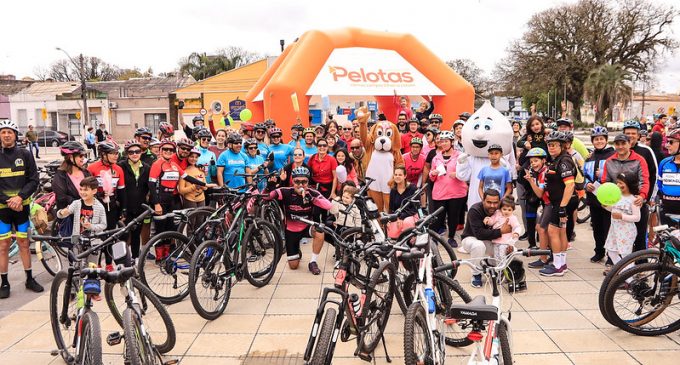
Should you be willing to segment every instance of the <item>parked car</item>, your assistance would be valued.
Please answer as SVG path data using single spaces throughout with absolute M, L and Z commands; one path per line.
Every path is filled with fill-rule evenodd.
M 69 135 L 63 132 L 56 131 L 50 130 L 45 131 L 38 131 L 38 145 L 44 147 L 48 146 L 52 147 L 56 147 L 60 146 L 70 140 L 72 141 L 76 139 L 72 135 L 69 139 Z

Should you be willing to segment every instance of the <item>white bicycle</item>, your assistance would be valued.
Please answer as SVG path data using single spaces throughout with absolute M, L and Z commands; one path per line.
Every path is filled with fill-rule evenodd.
M 486 304 L 486 298 L 482 295 L 477 296 L 468 303 L 454 304 L 449 311 L 446 321 L 455 323 L 463 329 L 471 328 L 466 338 L 475 343 L 475 348 L 466 364 L 471 365 L 503 364 L 507 365 L 512 364 L 511 329 L 510 322 L 511 315 L 502 312 L 502 298 L 499 287 L 504 278 L 503 272 L 505 271 L 516 256 L 522 255 L 526 257 L 549 255 L 551 250 L 515 249 L 508 254 L 500 262 L 492 257 L 463 260 L 457 260 L 445 265 L 435 268 L 433 272 L 439 272 L 463 266 L 468 266 L 485 274 L 492 287 L 492 304 Z M 444 362 L 426 362 L 419 364 L 440 364 Z M 481 333 L 486 330 L 486 337 Z

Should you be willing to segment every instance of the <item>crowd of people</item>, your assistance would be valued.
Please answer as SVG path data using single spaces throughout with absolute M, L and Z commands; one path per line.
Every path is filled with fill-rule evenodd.
M 658 115 L 650 132 L 645 120 L 625 122 L 622 133 L 610 139 L 608 129 L 597 125 L 590 132 L 593 149 L 585 156 L 573 148 L 573 123 L 565 117 L 555 121 L 535 115 L 524 123 L 512 120 L 514 150 L 505 152 L 499 144 L 488 145 L 488 163 L 475 177 L 475 187 L 458 169 L 467 162 L 462 131 L 471 114 L 461 113 L 450 130 L 442 129 L 443 119 L 430 100 L 423 102 L 418 110 L 412 110 L 400 100 L 394 136 L 390 129 L 380 130 L 380 137 L 391 139 L 394 150 L 385 190 L 378 188 L 379 209 L 391 214 L 406 204 L 423 184 L 427 185 L 420 204 L 432 211 L 443 206 L 444 211 L 432 228 L 448 238 L 448 243 L 473 257 L 500 256 L 519 241 L 527 240 L 529 247 L 551 248 L 552 255 L 527 264 L 546 276 L 561 276 L 568 272 L 567 253 L 573 241 L 577 206 L 584 197 L 590 208 L 594 251 L 591 261 L 613 264 L 632 251 L 647 248 L 651 225 L 658 223 L 650 213 L 661 205 L 666 212 L 680 212 L 680 130 L 663 115 Z M 376 122 L 359 119 L 340 123 L 329 117 L 324 123 L 307 127 L 298 122 L 290 128 L 291 141 L 283 141 L 283 132 L 272 119 L 259 123 L 241 123 L 240 129 L 216 128 L 212 117 L 195 116 L 191 127 L 180 118 L 184 137 L 168 123 L 161 123 L 155 136 L 149 128 L 137 128 L 133 138 L 121 146 L 108 137 L 103 128 L 89 133 L 84 145 L 71 140 L 60 147 L 63 161 L 52 181 L 59 218 L 76 234 L 87 230 L 98 231 L 114 228 L 119 220 L 129 221 L 141 213 L 140 203 L 148 203 L 158 216 L 180 208 L 200 207 L 211 203 L 210 192 L 223 186 L 239 189 L 256 180 L 259 190 L 269 192 L 269 199 L 280 201 L 286 215 L 285 234 L 288 264 L 296 270 L 302 257 L 300 243 L 308 238 L 314 242 L 308 268 L 315 275 L 321 273 L 316 262 L 324 242 L 323 234 L 311 232 L 305 224 L 290 219 L 293 213 L 343 228 L 362 225 L 356 206 L 350 214 L 344 209 L 352 203 L 357 190 L 376 169 L 370 160 L 378 158 L 367 130 L 380 129 L 388 118 L 381 114 Z M 2 148 L 0 155 L 0 298 L 9 297 L 7 254 L 12 231 L 16 234 L 27 278 L 25 287 L 36 292 L 44 290 L 32 277 L 27 237 L 29 215 L 27 206 L 38 183 L 36 164 L 30 152 L 17 146 L 18 127 L 12 121 L 0 121 Z M 396 237 L 418 219 L 416 206 L 401 210 L 397 221 L 386 226 L 389 237 Z M 606 181 L 618 184 L 623 196 L 614 206 L 601 206 L 596 197 L 597 188 Z M 131 255 L 136 258 L 142 245 L 149 240 L 152 220 L 148 220 L 130 236 Z M 173 219 L 155 220 L 155 233 L 175 229 Z M 482 286 L 482 274 L 474 271 L 471 284 L 476 288 Z M 157 245 L 156 256 L 167 255 L 169 248 Z M 111 255 L 106 254 L 106 270 L 114 270 Z M 95 159 L 87 164 L 88 149 L 95 150 Z M 277 172 L 267 179 L 257 179 L 272 172 Z M 510 164 L 509 153 L 517 163 Z

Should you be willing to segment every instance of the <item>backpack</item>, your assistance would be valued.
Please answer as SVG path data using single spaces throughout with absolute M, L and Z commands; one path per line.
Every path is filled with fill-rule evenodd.
M 586 182 L 584 172 L 583 174 L 582 168 L 578 163 L 575 158 L 571 155 L 568 157 L 570 157 L 575 167 L 576 171 L 576 175 L 574 179 L 575 185 L 575 191 L 584 191 L 585 189 Z

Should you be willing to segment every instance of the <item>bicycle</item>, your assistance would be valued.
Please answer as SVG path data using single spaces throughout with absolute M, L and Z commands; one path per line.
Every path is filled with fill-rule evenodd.
M 512 364 L 510 311 L 506 317 L 502 308 L 502 298 L 499 287 L 504 277 L 503 273 L 516 256 L 522 255 L 526 257 L 549 255 L 551 250 L 516 249 L 499 261 L 491 258 L 460 260 L 435 268 L 434 273 L 441 272 L 460 266 L 467 266 L 481 271 L 487 276 L 492 288 L 492 304 L 486 304 L 486 298 L 482 295 L 475 296 L 470 302 L 463 304 L 454 304 L 450 309 L 446 321 L 456 323 L 461 329 L 472 328 L 467 338 L 475 344 L 475 348 L 468 360 L 468 364 Z M 442 364 L 441 358 L 432 354 L 443 352 L 443 346 L 441 342 L 434 342 L 428 335 L 433 337 L 437 335 L 437 328 L 431 325 L 431 320 L 422 316 L 425 311 L 422 304 L 415 314 L 412 327 L 417 328 L 425 334 L 426 341 L 422 341 L 424 347 L 423 354 L 405 354 L 406 357 L 414 360 L 414 362 L 405 362 L 409 365 L 421 360 L 429 364 Z M 481 343 L 484 338 L 482 332 L 488 329 L 484 344 Z M 423 290 L 422 295 L 427 295 Z
M 204 241 L 193 253 L 189 267 L 189 294 L 194 308 L 201 317 L 210 320 L 218 318 L 225 310 L 229 300 L 231 288 L 244 278 L 253 286 L 260 287 L 267 285 L 274 275 L 281 253 L 281 236 L 272 223 L 253 217 L 249 214 L 256 202 L 255 198 L 269 197 L 265 195 L 251 192 L 246 192 L 239 195 L 231 206 L 235 211 L 232 218 L 229 214 L 225 214 L 225 220 L 228 225 L 225 235 L 220 236 L 215 240 Z

